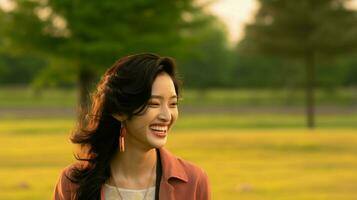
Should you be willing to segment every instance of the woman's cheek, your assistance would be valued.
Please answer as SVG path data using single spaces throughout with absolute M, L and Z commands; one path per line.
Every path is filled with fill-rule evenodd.
M 151 121 L 150 122 L 154 120 L 155 120 L 155 115 L 156 117 L 159 113 L 158 110 L 160 109 L 150 108 L 147 110 L 146 116 L 147 120 Z

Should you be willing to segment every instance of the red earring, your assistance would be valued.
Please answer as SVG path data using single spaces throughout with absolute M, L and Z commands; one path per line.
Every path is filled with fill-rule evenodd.
M 124 138 L 126 134 L 126 129 L 123 124 L 123 123 L 122 121 L 121 126 L 119 138 L 119 148 L 120 152 L 124 152 L 125 151 Z

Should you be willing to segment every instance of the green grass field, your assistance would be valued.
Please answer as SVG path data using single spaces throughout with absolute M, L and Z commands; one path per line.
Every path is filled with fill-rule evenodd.
M 222 119 L 215 128 L 208 127 L 204 129 L 196 127 L 190 128 L 191 124 L 208 123 L 203 117 L 180 120 L 168 139 L 167 148 L 178 156 L 197 164 L 206 170 L 209 176 L 211 184 L 213 199 L 231 200 L 235 199 L 248 200 L 355 200 L 357 196 L 357 128 L 318 129 L 313 131 L 297 128 L 267 128 L 256 129 L 258 128 L 243 129 L 232 126 L 228 128 L 221 128 L 232 123 L 232 121 Z M 45 200 L 50 199 L 57 178 L 61 169 L 73 161 L 72 151 L 73 147 L 68 140 L 68 135 L 74 123 L 69 119 L 46 119 L 26 120 L 4 119 L 0 124 L 0 145 L 2 149 L 0 153 L 0 200 Z
M 351 200 L 357 199 L 357 114 L 352 112 L 340 112 L 329 114 L 318 114 L 316 118 L 317 129 L 313 131 L 305 130 L 305 117 L 303 113 L 257 113 L 251 112 L 226 114 L 217 112 L 205 113 L 180 113 L 180 117 L 169 138 L 167 148 L 178 156 L 197 164 L 207 171 L 211 184 L 213 199 L 224 200 Z M 73 147 L 67 138 L 74 125 L 74 119 L 67 115 L 62 118 L 55 116 L 27 118 L 37 109 L 44 111 L 55 108 L 75 109 L 75 103 L 77 99 L 75 90 L 50 89 L 37 93 L 28 88 L 0 88 L 0 154 L 0 200 L 44 200 L 51 199 L 53 189 L 62 168 L 73 162 Z M 181 106 L 204 106 L 208 109 L 212 106 L 223 106 L 223 109 L 242 106 L 263 108 L 273 106 L 302 106 L 303 96 L 301 91 L 296 92 L 265 90 L 210 90 L 203 92 L 184 90 Z M 332 92 L 317 91 L 317 105 L 337 106 L 346 110 L 355 108 L 356 102 L 355 89 L 345 89 Z M 1 114 L 2 108 L 8 109 L 6 114 Z M 17 113 L 11 113 L 17 109 L 24 109 Z

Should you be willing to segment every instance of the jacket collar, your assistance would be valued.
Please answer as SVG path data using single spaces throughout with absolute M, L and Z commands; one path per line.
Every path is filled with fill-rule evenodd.
M 188 182 L 188 176 L 185 170 L 181 161 L 164 148 L 160 148 L 159 151 L 161 160 L 162 168 L 162 178 L 167 182 L 170 180 L 168 179 L 174 178 L 178 179 L 184 182 Z

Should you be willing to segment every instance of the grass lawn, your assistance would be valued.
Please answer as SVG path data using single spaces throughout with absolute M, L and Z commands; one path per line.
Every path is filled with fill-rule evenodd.
M 167 148 L 178 156 L 197 164 L 206 170 L 209 176 L 211 184 L 213 199 L 231 200 L 235 199 L 246 200 L 343 200 L 355 200 L 357 196 L 357 128 L 318 129 L 313 131 L 299 128 L 259 128 L 243 129 L 234 127 L 226 128 L 222 126 L 202 128 L 191 128 L 186 124 L 192 120 L 182 119 L 169 137 Z M 0 145 L 2 149 L 0 153 L 0 200 L 49 200 L 61 169 L 73 161 L 72 152 L 73 148 L 68 139 L 68 134 L 73 125 L 73 121 L 69 119 L 44 119 L 15 121 L 10 119 L 4 119 L 0 124 Z M 219 124 L 230 124 L 222 120 Z M 204 120 L 201 116 L 195 121 Z

